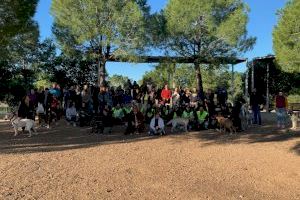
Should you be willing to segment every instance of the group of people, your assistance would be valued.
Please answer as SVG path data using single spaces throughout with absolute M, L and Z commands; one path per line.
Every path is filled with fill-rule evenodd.
M 150 84 L 143 84 L 140 86 L 135 82 L 128 81 L 124 86 L 115 88 L 106 86 L 97 87 L 85 85 L 83 87 L 77 86 L 71 86 L 68 88 L 62 88 L 56 83 L 50 88 L 40 91 L 32 89 L 28 95 L 24 96 L 18 110 L 18 116 L 24 118 L 35 119 L 35 115 L 38 115 L 39 124 L 50 127 L 51 123 L 57 121 L 63 116 L 69 122 L 76 126 L 83 116 L 102 116 L 102 120 L 101 125 L 108 127 L 124 124 L 126 128 L 125 134 L 140 133 L 145 131 L 145 124 L 150 124 L 149 135 L 161 134 L 165 134 L 164 126 L 166 122 L 179 117 L 189 120 L 188 128 L 191 130 L 212 129 L 217 128 L 217 123 L 216 116 L 221 115 L 232 120 L 235 126 L 241 131 L 247 129 L 243 124 L 243 119 L 249 116 L 247 101 L 240 99 L 233 104 L 227 103 L 227 92 L 225 88 L 220 88 L 216 91 L 209 90 L 205 93 L 199 93 L 195 88 L 191 90 L 187 89 L 177 88 L 173 90 L 169 89 L 167 84 L 163 88 L 155 87 Z M 253 113 L 253 123 L 261 124 L 260 109 L 261 100 L 254 90 L 250 99 L 250 103 Z M 80 111 L 86 113 L 86 115 L 79 115 Z M 282 102 L 279 98 L 277 102 Z

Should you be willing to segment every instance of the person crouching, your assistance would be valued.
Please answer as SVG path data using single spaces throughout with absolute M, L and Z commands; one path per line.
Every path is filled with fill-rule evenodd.
M 163 120 L 160 116 L 160 114 L 158 111 L 153 118 L 151 120 L 150 124 L 150 128 L 149 135 L 165 135 L 164 125 L 164 121 Z
M 133 108 L 133 110 L 126 116 L 127 120 L 127 127 L 125 133 L 125 135 L 137 133 L 135 134 L 139 134 L 143 132 L 145 128 L 144 121 L 144 117 L 142 113 L 141 113 L 136 105 L 134 105 Z
M 73 123 L 73 126 L 76 127 L 77 116 L 77 112 L 75 107 L 73 103 L 70 103 L 69 108 L 67 108 L 66 113 L 66 119 L 69 123 Z

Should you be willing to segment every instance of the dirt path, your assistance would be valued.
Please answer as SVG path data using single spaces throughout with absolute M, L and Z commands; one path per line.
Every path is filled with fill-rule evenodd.
M 187 134 L 170 135 L 163 137 L 148 137 L 144 135 L 123 137 L 121 127 L 111 135 L 98 136 L 87 134 L 87 130 L 66 126 L 62 124 L 50 130 L 40 130 L 40 135 L 28 139 L 24 134 L 14 139 L 7 123 L 1 122 L 0 127 L 0 199 L 152 199 L 263 199 L 280 199 L 295 200 L 300 198 L 300 132 L 281 132 L 268 125 L 261 127 L 253 127 L 245 134 L 234 136 L 221 135 L 213 131 L 192 132 Z

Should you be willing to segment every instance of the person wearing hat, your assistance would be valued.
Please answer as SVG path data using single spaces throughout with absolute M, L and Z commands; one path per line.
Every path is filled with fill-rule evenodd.
M 150 123 L 150 128 L 149 135 L 165 135 L 165 134 L 164 125 L 165 127 L 163 119 L 160 117 L 160 113 L 158 112 L 156 112 L 154 117 L 152 119 Z

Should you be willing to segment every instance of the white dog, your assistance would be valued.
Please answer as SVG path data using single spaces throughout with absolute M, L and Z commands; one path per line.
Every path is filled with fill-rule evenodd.
M 168 125 L 172 124 L 171 132 L 175 132 L 174 131 L 177 127 L 177 125 L 180 125 L 184 127 L 185 132 L 188 132 L 188 129 L 189 119 L 181 118 L 176 118 L 171 120 L 166 124 Z
M 290 128 L 294 130 L 298 128 L 298 121 L 300 121 L 300 119 L 298 115 L 300 114 L 297 113 L 292 113 L 291 119 L 292 123 L 292 128 Z
M 251 125 L 251 116 L 249 112 L 247 104 L 243 104 L 240 111 L 239 116 L 241 120 L 241 124 L 242 130 L 246 130 L 250 127 L 248 126 Z
M 14 129 L 14 133 L 15 132 L 14 136 L 17 136 L 18 134 L 18 129 L 21 128 L 25 128 L 25 130 L 29 132 L 29 137 L 33 136 L 32 135 L 32 131 L 36 133 L 34 134 L 37 134 L 37 132 L 35 128 L 35 122 L 33 120 L 29 119 L 22 119 L 18 117 L 14 114 L 13 115 L 10 119 L 12 125 Z

